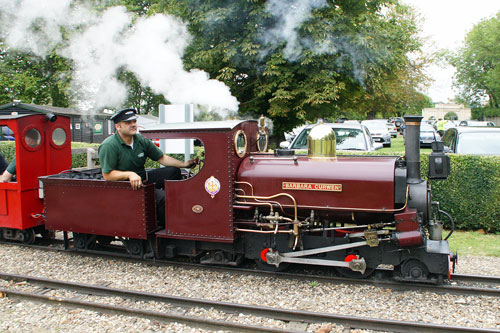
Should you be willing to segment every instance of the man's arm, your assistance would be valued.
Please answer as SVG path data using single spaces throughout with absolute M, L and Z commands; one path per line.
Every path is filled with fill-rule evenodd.
M 140 176 L 134 172 L 130 171 L 125 171 L 113 170 L 108 173 L 102 173 L 105 180 L 112 181 L 129 180 L 131 187 L 135 190 L 141 188 L 142 184 L 142 180 Z
M 3 174 L 0 177 L 0 182 L 10 182 L 13 178 L 14 175 L 12 174 L 7 170 L 5 170 Z
M 14 158 L 10 164 L 8 165 L 6 169 L 0 177 L 0 182 L 10 182 L 16 174 L 16 157 L 14 157 Z
M 198 163 L 197 159 L 192 159 L 186 162 L 182 162 L 174 158 L 164 154 L 161 158 L 156 161 L 158 162 L 164 166 L 171 166 L 181 168 L 185 168 L 192 167 Z

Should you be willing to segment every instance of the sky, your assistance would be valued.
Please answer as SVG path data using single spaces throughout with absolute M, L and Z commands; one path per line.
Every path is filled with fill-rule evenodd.
M 448 49 L 453 51 L 458 49 L 461 46 L 466 35 L 475 25 L 485 18 L 490 18 L 500 11 L 500 0 L 402 0 L 402 2 L 412 6 L 421 14 L 423 20 L 422 24 L 423 36 L 430 38 L 424 50 Z M 452 87 L 454 69 L 450 66 L 442 68 L 433 65 L 429 70 L 430 75 L 435 81 L 428 90 L 423 92 L 432 98 L 434 102 L 447 102 L 455 97 L 456 93 Z

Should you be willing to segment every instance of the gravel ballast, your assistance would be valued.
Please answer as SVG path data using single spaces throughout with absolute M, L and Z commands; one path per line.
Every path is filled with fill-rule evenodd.
M 140 263 L 133 263 L 116 259 L 90 257 L 38 250 L 8 245 L 0 245 L 0 271 L 12 274 L 22 274 L 61 280 L 106 285 L 111 287 L 247 304 L 358 316 L 463 326 L 500 329 L 500 303 L 498 298 L 482 296 L 464 296 L 415 291 L 399 291 L 367 285 L 353 285 L 291 280 L 273 277 L 233 274 L 226 272 L 168 266 L 157 267 Z M 145 319 L 99 313 L 81 309 L 67 309 L 63 307 L 10 299 L 3 296 L 0 300 L 0 331 L 19 332 L 47 332 L 60 331 L 83 332 L 123 331 L 162 332 L 198 332 L 202 330 L 176 323 L 164 323 Z M 457 273 L 465 274 L 500 275 L 500 258 L 486 257 L 460 256 Z M 232 315 L 230 320 L 256 325 L 286 328 L 286 323 L 265 318 L 256 318 L 244 315 Z M 205 318 L 218 319 L 225 315 L 213 310 L 193 309 L 186 315 L 199 315 Z M 12 282 L 0 281 L 0 287 L 11 288 Z M 327 325 L 309 325 L 308 330 L 316 330 Z M 343 331 L 344 327 L 332 325 L 332 331 Z M 148 309 L 156 305 L 143 305 Z

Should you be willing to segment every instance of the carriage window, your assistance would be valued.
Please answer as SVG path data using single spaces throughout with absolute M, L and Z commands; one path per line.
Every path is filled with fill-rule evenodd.
M 0 137 L 0 141 L 13 141 L 15 140 L 14 133 L 8 126 L 1 126 Z
M 33 128 L 29 130 L 28 130 L 25 135 L 24 140 L 28 147 L 35 148 L 39 146 L 41 142 L 41 135 L 39 131 L 37 129 Z
M 53 143 L 57 146 L 61 146 L 65 144 L 67 138 L 66 133 L 62 128 L 56 128 L 52 133 L 52 139 Z
M 245 134 L 242 130 L 238 130 L 235 135 L 234 142 L 235 150 L 237 155 L 242 158 L 246 154 L 247 148 L 247 139 Z

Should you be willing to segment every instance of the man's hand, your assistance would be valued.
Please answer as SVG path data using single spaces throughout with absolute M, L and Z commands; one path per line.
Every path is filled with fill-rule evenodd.
M 192 168 L 197 165 L 199 161 L 197 157 L 196 159 L 192 159 L 186 162 L 186 166 L 184 167 L 188 168 Z
M 130 172 L 132 171 L 128 172 L 128 178 L 130 182 L 131 186 L 134 190 L 137 190 L 141 188 L 142 186 L 142 180 L 140 176 L 134 172 Z

